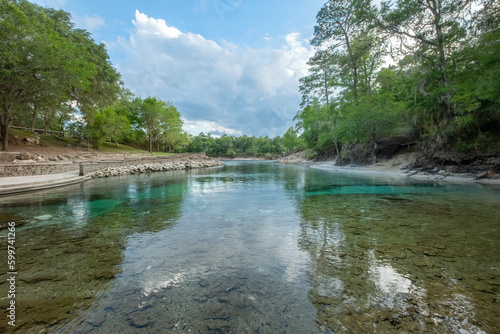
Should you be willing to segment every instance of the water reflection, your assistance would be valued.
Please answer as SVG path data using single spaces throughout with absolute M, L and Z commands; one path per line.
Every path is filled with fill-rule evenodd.
M 127 247 L 123 254 L 122 271 L 115 279 L 107 297 L 73 329 L 78 333 L 129 333 L 161 331 L 176 333 L 204 333 L 208 332 L 265 333 L 287 332 L 296 333 L 330 333 L 326 328 L 320 328 L 314 321 L 314 309 L 307 299 L 307 283 L 304 270 L 307 259 L 297 247 L 297 218 L 294 210 L 290 210 L 291 200 L 285 196 L 275 164 L 229 165 L 222 169 L 191 173 L 188 178 L 188 191 L 183 202 L 182 215 L 177 219 L 175 228 L 154 233 L 138 233 L 130 236 Z M 98 326 L 93 319 L 101 319 Z
M 302 196 L 296 197 L 302 220 L 298 246 L 308 253 L 311 260 L 308 273 L 311 284 L 309 298 L 316 308 L 318 319 L 335 332 L 370 333 L 415 332 L 446 333 L 496 333 L 500 327 L 498 315 L 500 315 L 498 281 L 500 274 L 499 236 L 500 224 L 500 211 L 497 205 L 498 193 L 492 198 L 476 198 L 471 189 L 458 186 L 439 186 L 423 184 L 410 187 L 403 183 L 385 187 L 384 182 L 364 180 L 365 185 L 357 185 L 358 180 L 342 178 L 326 173 L 313 173 L 306 171 Z
M 377 178 L 355 178 L 299 167 L 257 162 L 229 162 L 222 168 L 128 176 L 96 181 L 51 192 L 2 199 L 1 222 L 17 217 L 24 223 L 19 229 L 20 258 L 19 313 L 19 334 L 34 328 L 34 332 L 79 333 L 319 333 L 382 333 L 405 332 L 454 333 L 495 333 L 499 330 L 500 226 L 499 192 L 479 188 L 423 183 L 395 182 Z M 6 281 L 3 271 L 0 282 Z
M 19 273 L 17 285 L 16 301 L 17 325 L 14 331 L 23 333 L 54 331 L 54 326 L 76 321 L 74 315 L 81 316 L 101 302 L 111 287 L 109 283 L 122 272 L 123 252 L 127 245 L 128 237 L 134 233 L 155 232 L 172 227 L 181 212 L 182 199 L 187 187 L 186 180 L 178 179 L 164 187 L 164 180 L 157 176 L 152 178 L 138 177 L 135 181 L 114 179 L 112 188 L 109 182 L 91 183 L 70 187 L 71 192 L 64 188 L 33 194 L 25 194 L 1 199 L 3 214 L 19 223 L 16 232 L 17 257 L 16 268 Z M 6 231 L 2 230 L 0 242 L 1 256 L 6 259 Z M 5 282 L 7 273 L 2 269 L 0 281 Z M 1 301 L 2 310 L 6 309 L 6 298 Z

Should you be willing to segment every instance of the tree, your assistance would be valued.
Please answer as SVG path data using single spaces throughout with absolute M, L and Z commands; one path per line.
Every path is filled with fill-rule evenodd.
M 320 126 L 322 122 L 322 114 L 325 107 L 321 105 L 320 101 L 314 98 L 313 103 L 300 110 L 294 118 L 297 122 L 296 126 L 298 130 L 302 130 L 301 138 L 303 139 L 307 147 L 311 148 L 315 148 L 318 141 L 319 134 L 320 130 Z
M 87 117 L 89 110 L 110 105 L 116 98 L 119 76 L 108 61 L 108 57 L 104 45 L 96 45 L 87 32 L 80 29 L 75 29 L 70 19 L 70 15 L 64 11 L 41 7 L 24 0 L 0 0 L 0 127 L 2 139 L 2 150 L 8 150 L 8 130 L 13 121 L 27 113 L 31 114 L 31 128 L 41 115 L 45 127 L 49 126 L 61 109 L 75 101 Z
M 55 22 L 67 32 L 71 30 L 72 26 L 69 22 L 69 15 L 61 11 L 48 10 L 25 1 L 14 1 L 0 0 L 0 7 L 1 26 L 0 35 L 0 96 L 1 105 L 0 124 L 2 139 L 2 150 L 8 150 L 8 131 L 16 114 L 23 110 L 32 109 L 36 106 L 53 106 L 67 99 L 69 95 L 69 88 L 77 85 L 84 87 L 88 84 L 87 75 L 92 67 L 81 63 L 82 55 L 76 52 L 76 45 L 67 40 L 62 32 L 58 31 L 53 27 Z
M 304 107 L 312 102 L 313 98 L 317 98 L 328 106 L 330 102 L 330 98 L 333 92 L 332 89 L 336 86 L 334 82 L 336 80 L 335 76 L 338 71 L 334 57 L 336 56 L 325 50 L 318 50 L 314 56 L 310 58 L 307 64 L 309 66 L 309 75 L 299 79 L 300 84 L 299 86 L 299 90 L 302 96 L 301 107 Z
M 298 131 L 296 130 L 292 127 L 291 127 L 287 129 L 288 130 L 284 133 L 282 141 L 284 148 L 289 152 L 290 152 L 301 146 L 301 141 L 298 135 Z
M 495 146 L 490 143 L 498 142 L 500 131 L 500 77 L 500 31 L 498 27 L 500 23 L 500 6 L 484 7 L 478 14 L 477 25 L 473 27 L 474 34 L 480 32 L 476 38 L 471 38 L 460 51 L 454 54 L 454 62 L 461 64 L 455 75 L 456 89 L 451 101 L 455 106 L 456 118 L 454 125 L 458 127 L 459 133 L 457 133 L 459 147 L 461 151 L 484 149 L 488 146 Z
M 164 143 L 164 152 L 172 152 L 178 147 L 187 144 L 187 138 L 186 133 L 182 130 L 183 122 L 181 116 L 178 110 L 172 105 L 167 108 L 164 122 L 161 131 L 160 136 Z
M 149 97 L 143 100 L 139 98 L 134 99 L 133 104 L 134 114 L 133 118 L 137 119 L 138 126 L 146 130 L 148 138 L 149 151 L 152 152 L 154 147 L 159 152 L 161 142 L 164 142 L 166 150 L 172 151 L 178 143 L 186 141 L 185 135 L 182 130 L 183 123 L 180 114 L 171 102 L 165 102 L 153 97 Z
M 101 146 L 107 136 L 109 137 L 115 142 L 117 148 L 119 146 L 117 142 L 123 138 L 123 137 L 130 129 L 129 121 L 126 117 L 116 113 L 113 107 L 107 107 L 95 113 L 92 123 L 88 125 L 90 132 L 90 136 L 92 140 L 93 147 L 97 149 Z
M 435 90 L 435 95 L 443 110 L 442 117 L 446 125 L 450 125 L 454 117 L 452 106 L 452 88 L 450 83 L 448 66 L 449 58 L 460 38 L 464 36 L 465 30 L 460 26 L 459 19 L 464 13 L 465 8 L 469 5 L 469 1 L 465 0 L 397 0 L 393 6 L 391 2 L 382 2 L 377 21 L 378 25 L 381 29 L 398 38 L 404 47 L 403 51 L 412 52 L 429 66 L 430 73 L 429 77 L 435 77 L 434 72 L 440 79 L 440 85 Z
M 369 0 L 329 0 L 321 9 L 317 16 L 317 25 L 315 26 L 314 37 L 310 43 L 314 46 L 327 48 L 337 55 L 341 55 L 345 54 L 346 61 L 352 80 L 350 87 L 352 91 L 354 100 L 358 101 L 358 83 L 359 59 L 360 55 L 365 53 L 365 45 L 353 45 L 353 40 L 360 37 L 366 33 L 364 21 L 366 14 L 371 8 Z
M 82 112 L 87 121 L 91 122 L 95 112 L 102 108 L 115 104 L 119 99 L 121 94 L 126 94 L 127 90 L 123 88 L 123 83 L 120 75 L 113 66 L 109 60 L 109 56 L 103 43 L 96 44 L 87 31 L 80 29 L 76 29 L 73 35 L 74 42 L 79 46 L 80 51 L 87 55 L 86 61 L 94 66 L 94 71 L 88 86 L 83 88 L 77 86 L 72 89 L 72 99 L 77 102 L 78 109 Z
M 400 130 L 405 129 L 404 109 L 406 105 L 404 102 L 396 102 L 391 94 L 375 94 L 363 96 L 357 104 L 352 103 L 344 106 L 345 109 L 337 127 L 334 129 L 337 136 L 341 138 L 344 143 L 361 143 L 370 145 L 372 154 L 373 164 L 377 159 L 376 154 L 380 140 L 393 136 L 398 135 Z

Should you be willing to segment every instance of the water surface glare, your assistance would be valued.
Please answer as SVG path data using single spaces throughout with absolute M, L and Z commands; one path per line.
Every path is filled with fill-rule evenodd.
M 397 333 L 500 333 L 500 188 L 495 186 L 441 184 L 374 177 L 358 177 L 304 167 L 279 165 L 271 162 L 232 162 L 217 168 L 124 176 L 93 180 L 86 183 L 43 192 L 0 198 L 0 250 L 2 262 L 7 259 L 7 221 L 16 221 L 16 328 L 7 327 L 7 271 L 2 263 L 0 273 L 1 328 L 17 333 Z

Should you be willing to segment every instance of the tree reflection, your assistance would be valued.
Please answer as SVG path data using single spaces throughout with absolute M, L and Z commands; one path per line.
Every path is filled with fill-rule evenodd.
M 18 279 L 16 297 L 17 326 L 13 329 L 24 333 L 29 329 L 35 332 L 53 331 L 60 326 L 68 326 L 88 309 L 97 305 L 111 287 L 114 277 L 120 274 L 124 251 L 131 235 L 156 232 L 173 227 L 182 210 L 183 197 L 187 189 L 187 180 L 175 177 L 164 175 L 123 177 L 112 180 L 103 180 L 99 183 L 87 184 L 82 187 L 70 187 L 68 192 L 62 188 L 42 196 L 38 193 L 33 194 L 33 200 L 27 195 L 20 196 L 18 202 L 11 198 L 4 210 L 24 220 L 24 225 L 18 229 L 16 242 Z M 6 238 L 1 238 L 2 257 L 6 258 Z M 3 282 L 6 278 L 4 272 L 0 277 Z M 2 309 L 7 309 L 5 303 L 1 303 Z
M 500 329 L 498 295 L 498 266 L 500 258 L 480 241 L 486 239 L 498 249 L 500 241 L 484 232 L 485 228 L 498 232 L 499 227 L 489 207 L 472 211 L 461 206 L 466 199 L 415 195 L 357 194 L 327 194 L 313 195 L 318 188 L 335 187 L 334 179 L 322 180 L 321 174 L 306 170 L 302 195 L 297 196 L 298 210 L 302 219 L 300 236 L 298 242 L 300 249 L 308 253 L 311 261 L 308 272 L 310 283 L 309 299 L 316 309 L 318 320 L 335 332 L 364 333 L 416 332 L 449 333 L 465 331 L 473 333 L 494 332 Z M 469 224 L 472 219 L 481 226 Z

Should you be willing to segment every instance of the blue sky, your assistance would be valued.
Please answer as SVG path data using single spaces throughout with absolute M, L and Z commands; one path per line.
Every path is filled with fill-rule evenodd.
M 154 96 L 173 103 L 183 115 L 186 131 L 195 135 L 202 131 L 218 134 L 225 133 L 236 135 L 274 136 L 283 134 L 286 129 L 294 124 L 292 119 L 299 107 L 298 79 L 307 74 L 307 60 L 314 52 L 308 42 L 313 32 L 315 17 L 325 0 L 152 0 L 145 1 L 45 0 L 35 0 L 38 4 L 65 10 L 71 14 L 76 25 L 91 32 L 95 40 L 106 44 L 113 63 L 121 74 L 127 88 L 140 97 Z

